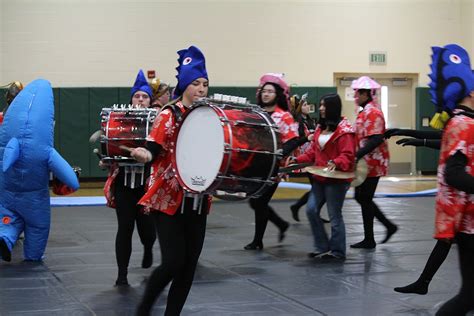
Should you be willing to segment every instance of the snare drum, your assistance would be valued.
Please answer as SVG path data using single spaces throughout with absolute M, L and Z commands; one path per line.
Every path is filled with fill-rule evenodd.
M 101 144 L 101 151 L 104 161 L 126 162 L 135 163 L 137 162 L 130 156 L 130 152 L 124 148 L 131 148 L 142 147 L 146 144 L 146 139 L 152 126 L 157 113 L 157 109 L 141 108 L 103 108 L 101 114 L 101 128 L 103 135 L 100 140 Z
M 195 104 L 191 109 L 184 114 L 178 128 L 173 144 L 173 164 L 178 180 L 185 190 L 197 194 L 213 194 L 225 199 L 227 195 L 231 200 L 244 199 L 262 194 L 264 189 L 276 181 L 276 174 L 281 156 L 281 142 L 277 127 L 266 112 L 259 107 L 254 105 L 233 104 L 209 99 L 205 99 Z

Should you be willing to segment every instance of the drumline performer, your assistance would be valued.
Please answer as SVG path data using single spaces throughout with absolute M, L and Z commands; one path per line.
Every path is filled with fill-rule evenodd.
M 156 108 L 160 109 L 170 101 L 171 94 L 170 93 L 170 88 L 169 84 L 160 81 L 160 79 L 157 78 L 153 79 L 150 85 L 151 85 L 153 92 L 153 96 L 150 108 Z
M 399 287 L 395 287 L 394 291 L 401 293 L 410 293 L 423 295 L 427 294 L 429 285 L 439 268 L 447 257 L 452 246 L 452 242 L 448 240 L 438 240 L 429 257 L 422 272 L 416 281 L 405 286 Z M 391 128 L 384 133 L 384 137 L 388 139 L 394 136 L 406 136 L 410 138 L 403 138 L 396 141 L 396 144 L 403 146 L 409 146 L 424 147 L 439 150 L 441 146 L 442 131 L 437 130 L 435 131 L 415 130 L 409 129 Z
M 307 100 L 308 93 L 306 93 L 301 96 L 297 95 L 293 95 L 290 99 L 291 112 L 298 125 L 298 132 L 300 140 L 304 143 L 293 152 L 293 156 L 298 156 L 306 151 L 311 145 L 316 127 L 314 119 L 310 117 L 310 106 Z M 307 203 L 311 191 L 307 191 L 295 204 L 290 205 L 290 209 L 294 220 L 298 222 L 300 221 L 298 212 L 301 207 Z M 312 185 L 313 177 L 307 174 L 310 183 Z
M 291 115 L 288 111 L 288 98 L 289 88 L 282 75 L 272 74 L 265 74 L 260 79 L 260 84 L 257 93 L 257 102 L 271 117 L 278 127 L 283 147 L 283 157 L 288 156 L 294 149 L 300 145 L 298 138 L 298 126 Z M 289 227 L 289 223 L 278 216 L 269 203 L 278 186 L 278 182 L 268 187 L 264 193 L 259 197 L 249 199 L 250 207 L 255 211 L 255 232 L 252 242 L 243 247 L 246 250 L 259 250 L 263 249 L 263 239 L 267 224 L 269 220 L 277 226 L 279 230 L 278 241 L 281 242 L 285 237 L 285 232 Z
M 156 238 L 155 225 L 148 214 L 144 214 L 142 207 L 138 205 L 138 202 L 145 193 L 145 182 L 146 178 L 149 173 L 150 166 L 139 162 L 132 164 L 120 164 L 115 162 L 110 165 L 108 177 L 105 184 L 104 191 L 108 207 L 115 208 L 118 224 L 118 228 L 116 236 L 115 245 L 116 258 L 118 269 L 118 275 L 115 286 L 128 286 L 128 268 L 132 250 L 132 240 L 134 229 L 136 224 L 140 240 L 144 247 L 144 252 L 141 267 L 146 269 L 152 266 L 153 260 L 153 248 Z M 152 96 L 152 91 L 144 75 L 142 70 L 139 70 L 135 83 L 131 90 L 131 102 L 132 108 L 149 108 Z M 101 161 L 99 167 L 106 167 L 107 165 Z
M 458 246 L 460 271 L 462 280 L 461 288 L 458 294 L 441 306 L 436 315 L 464 315 L 474 308 L 474 170 L 474 75 L 471 66 L 468 53 L 461 46 L 451 44 L 444 47 L 433 47 L 431 70 L 430 92 L 433 103 L 437 105 L 438 111 L 430 123 L 433 128 L 444 128 L 441 143 L 441 149 L 438 167 L 438 191 L 436 197 L 435 238 L 439 241 L 449 244 L 456 242 Z
M 341 116 L 342 102 L 338 94 L 329 94 L 321 98 L 319 110 L 319 119 L 317 128 L 314 134 L 314 140 L 308 150 L 294 159 L 296 163 L 313 162 L 315 166 L 326 167 L 328 171 L 328 177 L 314 175 L 311 194 L 308 202 L 307 213 L 314 239 L 314 251 L 307 255 L 312 258 L 336 259 L 344 260 L 346 256 L 346 241 L 345 226 L 342 214 L 342 209 L 346 194 L 352 179 L 334 179 L 330 177 L 331 172 L 337 171 L 350 172 L 354 170 L 355 152 L 356 142 L 354 129 L 348 120 Z M 331 225 L 331 238 L 328 238 L 320 216 L 321 206 L 326 202 Z
M 376 89 L 380 88 L 379 84 L 367 76 L 363 76 L 353 81 L 351 87 L 355 92 L 355 96 L 356 106 L 361 107 L 356 119 L 355 127 L 358 149 L 356 153 L 356 160 L 365 159 L 368 166 L 368 174 L 366 180 L 359 186 L 355 188 L 355 199 L 361 205 L 364 230 L 364 239 L 360 242 L 351 245 L 350 248 L 359 248 L 372 249 L 376 247 L 374 238 L 373 225 L 374 217 L 378 219 L 387 229 L 387 233 L 385 238 L 381 243 L 386 243 L 399 227 L 387 219 L 373 200 L 374 196 L 380 177 L 388 174 L 389 155 L 388 146 L 383 136 L 385 131 L 385 119 L 379 105 L 374 101 Z
M 147 139 L 147 148 L 138 148 L 132 151 L 131 155 L 139 161 L 146 162 L 152 162 L 152 171 L 147 192 L 139 203 L 145 207 L 151 214 L 156 226 L 161 249 L 162 259 L 161 265 L 153 271 L 147 283 L 145 291 L 137 310 L 137 315 L 149 315 L 156 299 L 171 281 L 165 315 L 179 315 L 184 305 L 191 288 L 197 263 L 203 246 L 206 228 L 207 215 L 211 205 L 211 199 L 209 195 L 194 196 L 186 194 L 183 188 L 180 184 L 172 167 L 172 142 L 176 132 L 176 123 L 195 101 L 206 96 L 208 91 L 208 77 L 203 53 L 194 45 L 188 48 L 178 51 L 177 84 L 174 93 L 174 100 L 160 112 Z

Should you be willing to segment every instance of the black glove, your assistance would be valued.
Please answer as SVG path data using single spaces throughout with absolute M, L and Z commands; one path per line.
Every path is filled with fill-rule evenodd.
M 387 129 L 384 134 L 384 138 L 387 139 L 388 139 L 393 136 L 401 135 L 402 131 L 401 129 L 397 128 L 390 128 L 392 129 Z
M 403 136 L 417 138 L 415 139 L 440 140 L 442 137 L 442 132 L 440 131 L 422 130 L 402 129 L 396 128 L 391 128 L 393 129 L 389 129 L 384 133 L 384 137 L 387 139 L 393 136 Z
M 417 146 L 415 147 L 421 146 L 425 146 L 426 142 L 426 140 L 424 139 L 404 138 L 397 141 L 396 140 L 396 144 L 404 146 Z
M 408 138 L 404 138 L 397 141 L 396 144 L 404 146 L 426 147 L 429 148 L 439 150 L 441 146 L 441 140 L 439 139 L 422 139 Z

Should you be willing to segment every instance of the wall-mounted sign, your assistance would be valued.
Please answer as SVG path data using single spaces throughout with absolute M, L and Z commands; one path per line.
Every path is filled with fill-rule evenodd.
M 387 53 L 385 52 L 369 52 L 369 64 L 372 65 L 386 65 L 387 61 Z

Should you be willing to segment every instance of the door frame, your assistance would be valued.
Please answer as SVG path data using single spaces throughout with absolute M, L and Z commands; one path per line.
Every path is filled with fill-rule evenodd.
M 412 112 L 410 125 L 414 130 L 416 127 L 416 89 L 419 85 L 419 73 L 396 73 L 368 72 L 333 72 L 333 83 L 336 89 L 342 86 L 347 86 L 347 84 L 342 85 L 340 80 L 345 80 L 347 83 L 353 80 L 365 75 L 375 79 L 375 80 L 380 79 L 386 80 L 389 79 L 400 79 L 398 80 L 407 79 L 412 79 L 411 96 Z M 412 149 L 410 157 L 410 175 L 416 175 L 416 151 Z

